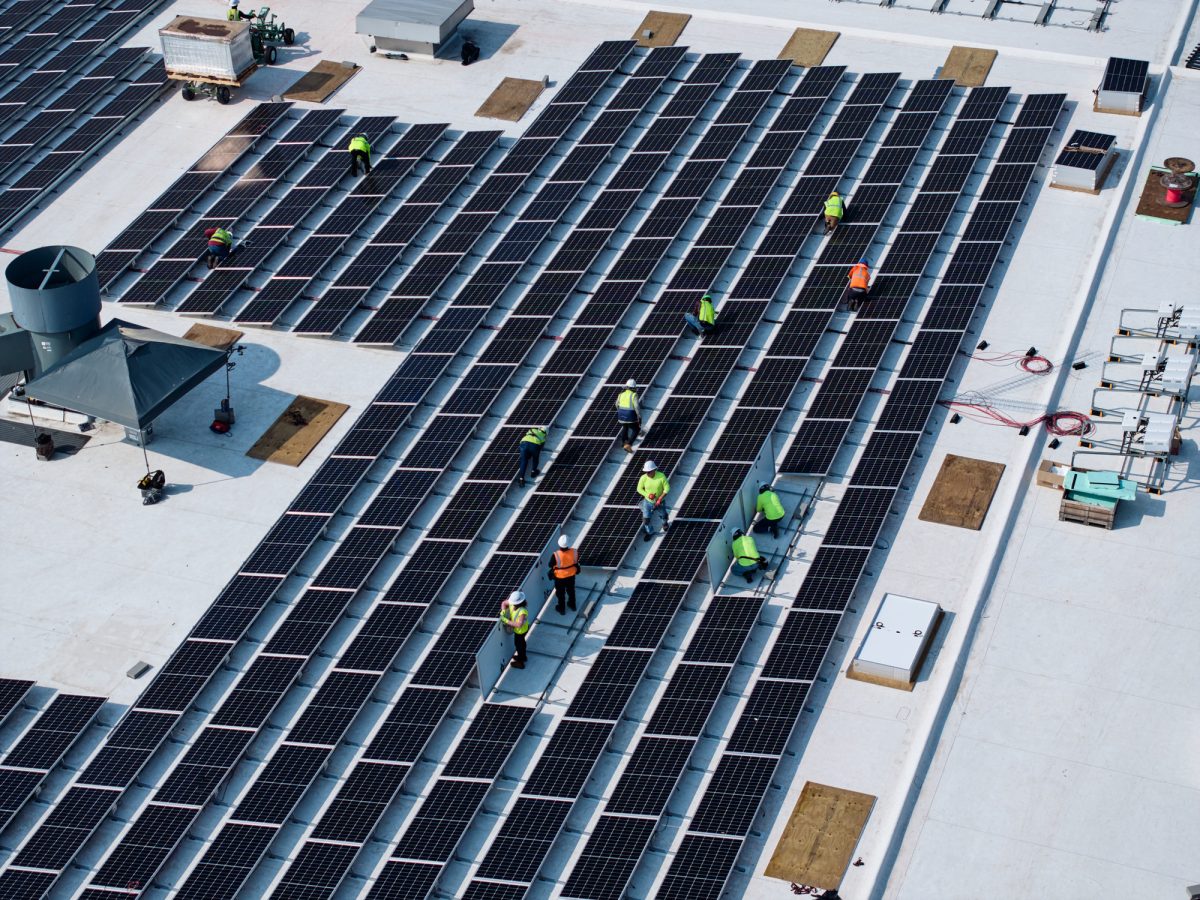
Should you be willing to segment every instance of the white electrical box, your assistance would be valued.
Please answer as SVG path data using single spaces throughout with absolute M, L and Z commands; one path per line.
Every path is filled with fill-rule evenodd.
M 1164 351 L 1158 350 L 1144 353 L 1142 357 L 1141 368 L 1143 372 L 1157 372 Z
M 851 674 L 908 685 L 914 682 L 941 614 L 939 604 L 889 593 L 884 596 L 873 624 L 851 666 Z
M 1142 442 L 1144 451 L 1148 453 L 1169 454 L 1173 436 L 1175 431 L 1176 421 L 1175 416 L 1159 413 L 1148 413 Z
M 1186 394 L 1189 387 L 1195 361 L 1193 355 L 1183 356 L 1170 355 L 1166 359 L 1160 382 L 1161 388 L 1164 392 L 1177 396 L 1186 398 Z

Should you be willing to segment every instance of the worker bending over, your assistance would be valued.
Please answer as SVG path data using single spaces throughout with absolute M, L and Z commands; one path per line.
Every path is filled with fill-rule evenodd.
M 227 15 L 228 21 L 236 21 L 254 19 L 256 14 L 254 12 L 246 13 L 242 12 L 239 8 L 239 0 L 230 0 Z
M 647 460 L 643 466 L 643 472 L 637 484 L 637 492 L 642 497 L 640 508 L 643 520 L 643 540 L 648 542 L 654 534 L 652 519 L 656 512 L 660 512 L 662 517 L 662 526 L 664 534 L 669 529 L 668 511 L 665 498 L 671 488 L 665 474 L 659 470 L 654 462 Z
M 523 669 L 527 661 L 527 648 L 525 636 L 530 626 L 525 594 L 519 590 L 511 592 L 508 598 L 501 603 L 500 620 L 502 627 L 513 635 L 515 648 L 511 663 L 514 668 Z
M 372 169 L 370 160 L 371 146 L 366 134 L 360 133 L 352 138 L 348 146 L 350 157 L 350 174 L 356 177 L 358 173 L 358 162 L 362 162 L 366 175 L 370 175 Z
M 465 37 L 460 54 L 462 66 L 466 66 L 478 60 L 480 56 L 480 49 L 477 43 L 470 37 Z
M 635 379 L 629 379 L 626 383 L 625 389 L 619 395 L 616 402 L 617 418 L 619 429 L 619 438 L 622 442 L 623 448 L 628 453 L 632 453 L 632 444 L 639 434 L 641 418 L 637 392 L 637 385 Z
M 234 238 L 231 231 L 223 227 L 218 226 L 204 230 L 204 234 L 208 242 L 205 254 L 205 262 L 208 269 L 215 269 L 219 263 L 228 259 L 233 253 Z
M 519 459 L 518 482 L 521 487 L 525 486 L 526 482 L 525 476 L 527 469 L 531 464 L 531 477 L 539 476 L 540 453 L 547 436 L 547 429 L 539 427 L 531 427 L 526 432 L 519 443 Z
M 849 282 L 847 297 L 851 311 L 857 312 L 860 306 L 867 296 L 870 284 L 870 271 L 867 259 L 862 258 L 850 270 L 847 277 Z
M 778 537 L 779 527 L 785 515 L 785 511 L 778 495 L 769 483 L 762 483 L 759 488 L 756 506 L 756 513 L 763 516 L 754 524 L 753 531 L 760 533 L 769 532 L 774 539 Z
M 843 198 L 835 191 L 829 195 L 824 204 L 824 212 L 825 234 L 831 234 L 835 231 L 844 215 L 845 208 Z
M 556 610 L 561 616 L 568 609 L 576 611 L 575 579 L 581 568 L 577 551 L 571 547 L 569 538 L 564 534 L 558 538 L 558 549 L 551 554 L 549 564 L 549 574 L 553 582 L 557 603 Z
M 756 545 L 752 536 L 747 534 L 741 529 L 736 529 L 733 533 L 732 549 L 733 557 L 733 571 L 743 576 L 748 583 L 753 580 L 752 573 L 759 569 L 766 569 L 768 564 L 766 559 L 759 555 Z
M 701 336 L 711 333 L 715 328 L 716 314 L 711 295 L 706 292 L 698 302 L 695 310 L 684 314 L 685 322 L 697 335 Z

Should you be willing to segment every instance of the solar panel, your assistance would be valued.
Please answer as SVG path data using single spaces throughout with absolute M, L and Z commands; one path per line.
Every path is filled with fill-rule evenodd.
M 1131 93 L 1140 94 L 1144 92 L 1146 86 L 1149 61 L 1114 57 L 1108 59 L 1101 84 L 1101 90 L 1123 93 Z

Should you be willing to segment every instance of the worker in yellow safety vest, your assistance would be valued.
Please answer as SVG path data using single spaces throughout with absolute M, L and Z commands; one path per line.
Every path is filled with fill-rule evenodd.
M 564 615 L 568 607 L 571 611 L 576 611 L 575 577 L 581 570 L 578 552 L 570 546 L 570 539 L 564 534 L 559 536 L 557 543 L 558 549 L 551 554 L 549 562 L 549 574 L 553 582 L 557 603 L 556 611 Z
M 227 15 L 227 21 L 234 21 L 246 20 L 255 18 L 255 12 L 245 13 L 239 9 L 239 0 L 230 0 Z
M 501 603 L 500 620 L 502 626 L 505 630 L 513 635 L 515 648 L 511 663 L 514 668 L 523 669 L 527 661 L 527 648 L 525 636 L 530 626 L 525 594 L 519 590 L 511 592 L 508 598 Z
M 870 270 L 867 258 L 862 258 L 850 270 L 847 277 L 849 283 L 847 297 L 850 309 L 856 312 L 867 296 L 870 284 Z
M 371 164 L 370 160 L 371 146 L 366 134 L 360 133 L 354 136 L 349 143 L 350 165 L 350 174 L 356 177 L 358 173 L 358 162 L 362 162 L 366 175 L 371 175 Z
M 632 444 L 639 434 L 641 417 L 636 388 L 638 383 L 633 379 L 629 379 L 626 383 L 625 388 L 619 395 L 616 402 L 617 418 L 620 430 L 618 435 L 627 454 L 632 452 Z
M 768 564 L 766 559 L 760 556 L 753 538 L 740 529 L 736 529 L 733 533 L 732 549 L 733 557 L 733 572 L 744 576 L 745 580 L 750 583 L 753 579 L 752 573 L 759 569 L 766 569 Z
M 206 267 L 210 270 L 216 268 L 219 263 L 229 258 L 233 251 L 234 238 L 231 231 L 221 226 L 217 226 L 205 230 L 204 234 L 207 240 L 207 246 L 205 256 Z
M 531 427 L 526 432 L 519 443 L 519 460 L 518 481 L 520 486 L 525 486 L 526 482 L 525 477 L 527 469 L 531 467 L 531 476 L 535 477 L 539 475 L 540 452 L 547 436 L 547 429 L 539 427 Z
M 779 496 L 769 483 L 762 483 L 759 488 L 756 506 L 756 514 L 761 514 L 762 518 L 754 524 L 753 531 L 760 533 L 770 532 L 773 538 L 777 538 L 780 524 L 785 516 L 785 511 Z
M 643 465 L 642 473 L 637 484 L 637 492 L 641 496 L 640 507 L 643 520 L 643 541 L 649 541 L 653 535 L 652 518 L 656 512 L 661 512 L 663 533 L 669 529 L 668 511 L 665 499 L 671 487 L 666 475 L 658 468 L 655 462 L 648 460 Z
M 825 234 L 831 234 L 835 231 L 844 215 L 845 208 L 843 198 L 835 191 L 829 195 L 824 204 Z
M 685 323 L 698 335 L 702 336 L 710 333 L 715 329 L 716 313 L 710 293 L 706 292 L 698 302 L 695 310 L 684 314 Z

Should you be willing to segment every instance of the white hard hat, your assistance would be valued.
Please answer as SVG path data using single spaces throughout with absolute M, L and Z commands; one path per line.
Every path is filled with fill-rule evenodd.
M 230 8 L 237 8 L 239 4 L 239 0 L 230 0 L 229 4 Z
M 557 543 L 559 547 L 564 549 L 569 547 L 570 541 L 567 535 L 563 534 L 559 536 Z
M 651 460 L 647 460 L 643 466 L 643 472 L 648 473 L 655 471 L 657 468 L 656 463 Z
M 630 389 L 634 389 L 638 386 L 636 380 L 631 378 L 626 383 L 626 387 Z
M 508 600 L 511 605 L 524 605 L 526 601 L 526 597 L 523 591 L 516 590 L 510 593 Z

